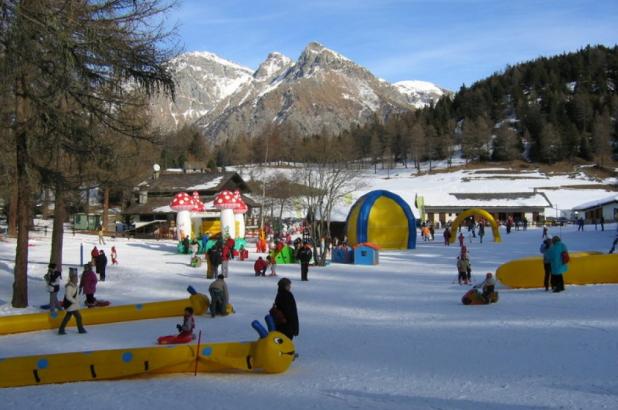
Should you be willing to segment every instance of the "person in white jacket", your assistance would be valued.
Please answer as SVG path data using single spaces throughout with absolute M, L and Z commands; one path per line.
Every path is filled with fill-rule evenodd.
M 83 326 L 82 319 L 79 309 L 79 299 L 78 294 L 79 290 L 77 282 L 78 282 L 78 274 L 76 268 L 70 268 L 69 273 L 69 280 L 65 287 L 65 291 L 64 306 L 66 313 L 60 326 L 58 332 L 59 335 L 66 335 L 65 328 L 72 316 L 75 316 L 79 333 L 82 334 L 87 333 Z

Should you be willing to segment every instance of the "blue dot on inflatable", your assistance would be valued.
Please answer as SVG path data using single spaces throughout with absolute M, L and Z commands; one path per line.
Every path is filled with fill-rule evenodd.
M 48 367 L 48 360 L 44 358 L 42 359 L 40 359 L 37 363 L 37 367 L 40 369 L 44 369 Z
M 135 306 L 136 310 L 141 310 L 143 307 L 143 305 L 141 304 L 136 304 Z
M 51 312 L 50 313 L 50 317 L 54 319 L 58 317 L 58 313 L 57 311 L 53 311 Z
M 130 352 L 126 352 L 122 354 L 122 358 L 123 362 L 127 363 L 133 360 L 133 354 Z
M 202 351 L 202 355 L 207 357 L 211 355 L 212 353 L 212 348 L 210 347 L 205 347 Z

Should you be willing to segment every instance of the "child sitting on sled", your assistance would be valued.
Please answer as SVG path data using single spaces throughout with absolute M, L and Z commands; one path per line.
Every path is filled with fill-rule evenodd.
M 486 279 L 479 286 L 482 290 L 482 296 L 486 303 L 490 303 L 495 290 L 496 281 L 492 274 L 493 273 L 486 273 Z
M 177 328 L 179 332 L 178 337 L 184 337 L 193 336 L 193 331 L 195 327 L 195 323 L 193 315 L 194 311 L 192 307 L 187 307 L 184 309 L 183 324 L 177 324 Z

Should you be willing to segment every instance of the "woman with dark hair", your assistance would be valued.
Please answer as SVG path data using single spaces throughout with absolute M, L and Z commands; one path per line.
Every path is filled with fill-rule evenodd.
M 299 323 L 295 299 L 291 291 L 291 281 L 287 278 L 282 278 L 278 283 L 278 290 L 273 307 L 273 310 L 278 313 L 274 315 L 273 314 L 276 326 L 276 330 L 286 335 L 290 339 L 292 340 L 294 336 L 298 336 L 299 332 Z

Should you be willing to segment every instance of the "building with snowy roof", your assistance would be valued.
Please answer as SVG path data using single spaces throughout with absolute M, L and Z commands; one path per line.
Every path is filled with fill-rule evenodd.
M 435 199 L 430 196 L 425 197 L 425 203 L 424 208 L 427 218 L 430 222 L 443 224 L 453 221 L 459 213 L 472 208 L 481 208 L 487 211 L 498 221 L 506 221 L 510 216 L 516 221 L 521 221 L 525 219 L 530 223 L 544 223 L 544 213 L 546 208 L 551 208 L 552 204 L 543 192 L 534 191 L 532 192 L 507 192 L 485 193 L 467 193 L 461 192 L 449 193 L 447 197 Z
M 199 214 L 205 223 L 218 221 L 221 211 L 214 206 L 214 198 L 217 193 L 225 190 L 234 191 L 238 190 L 249 209 L 248 215 L 251 215 L 251 210 L 261 205 L 250 197 L 251 189 L 239 174 L 235 172 L 213 172 L 196 169 L 191 171 L 186 169 L 170 169 L 160 172 L 156 172 L 148 179 L 138 184 L 133 190 L 134 194 L 131 205 L 123 211 L 124 215 L 129 216 L 137 228 L 145 234 L 155 231 L 162 232 L 162 236 L 168 236 L 167 231 L 175 226 L 176 212 L 169 206 L 176 193 L 183 192 L 190 194 L 197 192 L 205 207 L 204 211 Z
M 618 221 L 618 194 L 613 195 L 594 201 L 587 202 L 579 205 L 573 208 L 573 211 L 578 213 L 583 216 L 587 223 L 594 223 L 595 221 L 599 221 L 602 216 L 606 222 Z

